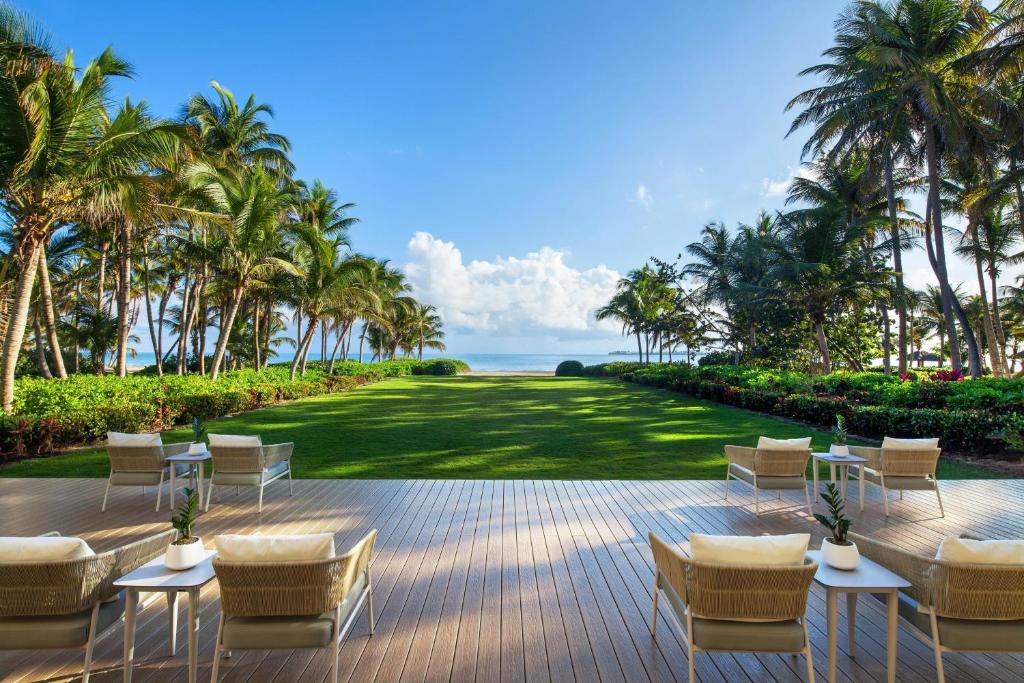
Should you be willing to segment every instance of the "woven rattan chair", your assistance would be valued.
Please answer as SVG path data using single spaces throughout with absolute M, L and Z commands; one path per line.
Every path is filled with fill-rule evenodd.
M 811 456 L 811 449 L 780 450 L 776 449 L 763 449 L 726 445 L 724 449 L 728 464 L 725 485 L 725 501 L 729 500 L 730 479 L 735 479 L 749 484 L 754 488 L 755 514 L 760 516 L 760 490 L 777 491 L 780 499 L 784 490 L 800 490 L 804 493 L 808 514 L 812 514 L 811 503 L 806 474 L 807 464 Z
M 322 560 L 265 563 L 213 561 L 221 592 L 221 613 L 214 655 L 211 681 L 217 681 L 221 655 L 224 651 L 317 648 L 331 647 L 331 682 L 336 683 L 338 679 L 337 666 L 341 640 L 346 636 L 361 608 L 366 602 L 369 631 L 373 635 L 374 625 L 370 564 L 377 532 L 373 530 L 343 556 Z
M 74 649 L 85 648 L 82 683 L 89 681 L 95 642 L 121 620 L 125 606 L 124 594 L 113 587 L 114 581 L 162 553 L 175 536 L 175 530 L 168 531 L 110 551 L 76 559 L 28 562 L 0 562 L 0 650 Z
M 258 437 L 253 437 L 253 445 L 226 446 L 217 443 L 219 435 L 210 435 L 209 449 L 212 460 L 212 469 L 205 506 L 208 511 L 215 485 L 226 485 L 258 487 L 258 511 L 262 511 L 263 492 L 265 486 L 287 475 L 290 495 L 292 494 L 292 472 L 290 463 L 294 447 L 294 443 L 285 443 L 273 445 L 264 445 L 259 442 Z
M 899 491 L 901 500 L 905 490 L 935 491 L 941 515 L 944 518 L 944 510 L 936 474 L 937 463 L 942 451 L 938 448 L 882 448 L 849 446 L 850 453 L 868 459 L 867 463 L 862 466 L 852 464 L 849 468 L 851 475 L 856 476 L 859 482 L 860 509 L 864 511 L 865 493 L 865 483 L 875 484 L 881 488 L 885 515 L 889 516 L 888 491 L 893 490 Z
M 695 681 L 694 659 L 697 652 L 765 652 L 802 653 L 806 658 L 808 681 L 814 682 L 813 662 L 805 615 L 809 590 L 818 564 L 808 560 L 801 566 L 738 566 L 695 562 L 650 532 L 649 537 L 656 565 L 651 632 L 656 637 L 659 594 L 664 594 L 687 641 L 689 680 Z
M 115 434 L 111 433 L 108 437 L 107 451 L 110 463 L 110 471 L 100 511 L 105 513 L 110 486 L 141 486 L 144 493 L 147 486 L 157 486 L 156 512 L 160 509 L 162 490 L 164 482 L 168 480 L 169 465 L 166 461 L 166 457 L 188 452 L 190 445 L 186 443 L 162 445 L 158 434 L 152 435 L 154 443 L 150 445 L 123 445 L 115 443 Z M 177 466 L 176 474 L 186 474 L 189 466 L 182 464 Z
M 905 578 L 913 586 L 900 593 L 899 612 L 911 625 L 913 634 L 933 648 L 938 681 L 944 681 L 943 652 L 1024 652 L 1024 565 L 962 564 L 921 556 L 880 541 L 851 533 L 849 538 L 857 544 L 860 553 Z

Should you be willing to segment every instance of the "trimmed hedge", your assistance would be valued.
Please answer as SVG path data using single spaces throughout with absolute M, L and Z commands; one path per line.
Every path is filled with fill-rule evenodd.
M 583 364 L 575 360 L 567 360 L 559 363 L 555 371 L 555 376 L 564 377 L 577 377 L 582 376 L 584 369 Z
M 621 376 L 624 380 L 677 391 L 713 401 L 799 420 L 818 427 L 829 428 L 835 424 L 837 415 L 845 416 L 850 432 L 867 438 L 938 436 L 944 448 L 955 451 L 989 454 L 1007 451 L 1024 422 L 1024 402 L 1007 400 L 1022 390 L 1022 380 L 988 379 L 948 382 L 917 378 L 905 381 L 878 373 L 836 374 L 813 378 L 799 373 L 738 367 L 710 366 L 699 368 L 676 364 L 660 364 L 640 367 L 616 374 L 617 368 L 587 368 L 587 376 Z M 916 404 L 902 405 L 912 396 Z
M 247 411 L 296 399 L 345 391 L 386 378 L 414 374 L 455 374 L 469 367 L 462 361 L 438 359 L 420 362 L 411 358 L 376 363 L 341 362 L 336 364 L 332 374 L 325 373 L 320 363 L 311 363 L 305 375 L 290 379 L 288 366 L 273 365 L 259 372 L 249 369 L 224 373 L 215 383 L 199 375 L 167 375 L 163 377 L 137 374 L 122 378 L 114 376 L 74 375 L 62 381 L 30 377 L 17 380 L 15 392 L 15 414 L 0 417 L 0 453 L 22 456 L 48 453 L 58 449 L 103 438 L 108 431 L 150 432 L 188 423 L 194 417 L 208 419 Z

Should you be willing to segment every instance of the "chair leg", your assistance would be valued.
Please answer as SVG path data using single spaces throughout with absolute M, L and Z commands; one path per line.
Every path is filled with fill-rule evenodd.
M 656 637 L 657 620 L 658 612 L 659 590 L 657 572 L 655 574 L 653 596 L 653 605 L 651 625 L 651 631 L 652 637 Z
M 208 485 L 208 489 L 205 504 L 205 509 L 204 511 L 208 512 L 210 503 L 212 497 L 214 482 L 213 483 L 215 473 L 211 472 L 210 480 Z
M 212 664 L 211 683 L 216 683 L 218 679 L 218 674 L 222 650 L 222 633 L 224 622 L 224 616 L 222 612 L 219 620 Z
M 101 507 L 101 512 L 105 512 L 107 504 L 110 486 L 110 476 L 108 476 L 108 481 L 107 481 L 104 495 L 103 500 Z
M 372 583 L 369 569 L 366 570 L 367 588 L 367 608 L 369 631 L 371 637 L 374 633 L 375 627 L 373 603 Z
M 940 643 L 938 626 L 936 614 L 933 609 L 930 611 L 931 635 L 936 665 L 936 679 L 938 683 L 945 683 L 944 670 L 942 658 L 942 648 Z
M 755 505 L 755 515 L 758 516 L 760 515 L 759 502 L 759 490 L 755 483 L 754 489 Z
M 693 638 L 693 631 L 692 616 L 687 608 L 686 623 L 688 671 L 688 681 L 692 682 L 696 681 L 695 666 L 695 644 Z
M 938 484 L 936 480 L 935 485 L 935 492 L 937 497 L 938 503 L 940 510 L 940 516 L 944 518 L 944 509 Z
M 724 497 L 725 501 L 729 501 L 729 493 L 730 481 L 731 477 L 727 471 L 725 482 L 725 495 Z
M 807 485 L 806 480 L 803 489 L 805 494 L 805 498 L 808 511 L 808 514 L 813 517 L 813 511 L 811 497 Z
M 156 511 L 159 512 L 161 499 L 162 489 L 164 481 L 164 473 L 162 470 L 161 474 L 160 481 L 158 485 L 157 491 Z
M 859 499 L 860 509 L 863 513 L 865 505 L 865 488 L 864 473 L 862 468 L 858 470 Z
M 881 487 L 883 495 L 883 500 L 885 516 L 889 518 L 888 492 L 884 482 L 884 475 L 880 475 L 881 483 Z
M 262 513 L 262 507 L 264 487 L 262 484 L 259 488 L 258 501 L 258 512 Z
M 90 621 L 89 630 L 84 659 L 82 681 L 84 683 L 88 683 L 90 678 L 94 647 L 96 639 L 96 633 L 99 609 L 99 602 L 93 607 Z
M 805 637 L 805 644 L 804 655 L 806 660 L 808 680 L 809 683 L 814 683 L 815 679 L 812 651 L 808 631 L 806 616 L 801 620 L 803 624 Z
M 293 496 L 293 486 L 291 466 L 289 460 L 288 469 L 288 474 L 289 492 L 289 496 Z
M 338 661 L 340 653 L 340 639 L 341 617 L 341 607 L 339 603 L 336 609 L 335 618 L 335 624 L 332 647 L 330 670 L 330 679 L 332 683 L 338 683 Z

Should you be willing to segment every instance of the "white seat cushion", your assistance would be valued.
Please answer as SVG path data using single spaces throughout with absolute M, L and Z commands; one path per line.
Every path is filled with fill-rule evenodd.
M 774 439 L 760 435 L 756 449 L 763 450 L 788 450 L 805 449 L 810 448 L 811 437 L 788 439 Z
M 1024 566 L 1024 540 L 978 540 L 947 537 L 940 545 L 935 559 L 951 562 L 966 564 L 1006 565 L 1017 565 Z
M 916 439 L 904 438 L 894 438 L 886 436 L 883 440 L 881 448 L 886 449 L 915 450 L 932 450 L 938 448 L 939 438 L 920 438 Z
M 238 448 L 249 447 L 258 447 L 262 445 L 260 436 L 234 435 L 208 434 L 209 440 L 209 446 L 214 447 Z
M 162 446 L 161 433 L 145 433 L 139 434 L 129 433 L 107 432 L 108 445 L 113 446 L 133 447 L 144 446 Z
M 283 562 L 328 559 L 335 557 L 333 533 L 316 533 L 295 535 L 218 535 L 214 540 L 220 560 L 231 562 Z
M 690 537 L 691 558 L 696 562 L 733 565 L 799 565 L 804 562 L 811 534 L 802 533 L 783 535 L 745 536 L 721 536 L 693 533 Z
M 44 536 L 42 537 L 0 537 L 0 562 L 36 562 L 77 559 L 96 555 L 84 540 L 74 537 Z

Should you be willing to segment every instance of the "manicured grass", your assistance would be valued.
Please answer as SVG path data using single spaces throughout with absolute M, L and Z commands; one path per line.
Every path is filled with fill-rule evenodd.
M 402 377 L 344 393 L 312 398 L 210 422 L 207 430 L 214 433 L 259 434 L 265 443 L 295 442 L 294 473 L 298 478 L 393 478 L 716 479 L 724 476 L 723 444 L 754 445 L 761 434 L 787 439 L 812 433 L 807 427 L 666 391 L 614 380 L 537 377 Z M 0 468 L 0 476 L 51 477 L 106 477 L 108 470 L 106 454 L 100 447 L 48 458 L 34 459 Z M 939 474 L 943 478 L 974 478 L 994 476 L 977 468 L 943 460 Z M 191 440 L 191 430 L 180 429 L 165 433 L 165 442 Z M 825 450 L 830 442 L 828 433 L 813 432 L 815 450 Z

